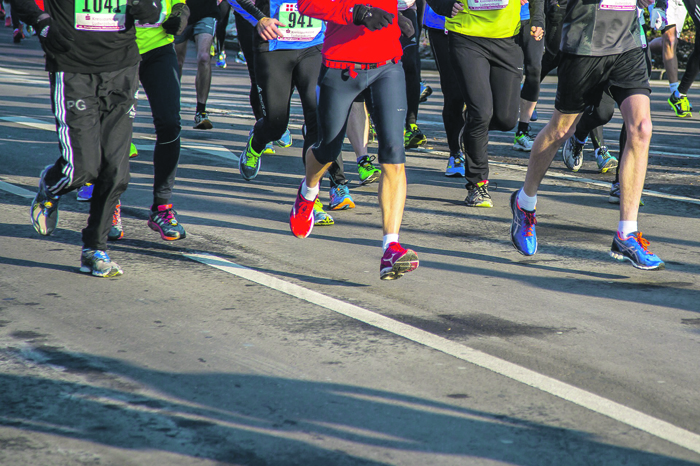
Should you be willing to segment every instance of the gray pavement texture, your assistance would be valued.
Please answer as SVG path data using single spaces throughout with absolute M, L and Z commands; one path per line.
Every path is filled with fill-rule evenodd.
M 131 162 L 132 181 L 121 202 L 126 238 L 111 245 L 110 254 L 126 271 L 119 279 L 103 280 L 79 274 L 80 235 L 89 208 L 69 194 L 61 199 L 59 229 L 50 237 L 39 237 L 29 225 L 29 205 L 41 168 L 59 156 L 42 57 L 35 37 L 12 46 L 9 29 L 0 31 L 0 269 L 0 465 L 687 465 L 700 463 L 700 444 L 691 449 L 571 402 L 328 309 L 188 259 L 183 254 L 201 251 L 379 314 L 576 387 L 695 434 L 700 434 L 700 189 L 700 119 L 675 119 L 666 103 L 666 83 L 653 81 L 652 110 L 655 127 L 640 225 L 652 248 L 668 265 L 664 272 L 641 272 L 606 255 L 618 220 L 617 208 L 606 201 L 611 174 L 599 175 L 590 151 L 580 172 L 571 175 L 557 157 L 542 187 L 538 208 L 540 252 L 531 259 L 518 255 L 509 243 L 509 196 L 523 181 L 528 155 L 512 151 L 512 133 L 491 133 L 493 209 L 465 208 L 463 180 L 444 178 L 446 144 L 441 124 L 441 96 L 435 72 L 423 76 L 436 91 L 421 108 L 419 123 L 429 138 L 428 149 L 407 153 L 408 196 L 401 241 L 418 252 L 422 267 L 398 281 L 387 283 L 378 280 L 381 232 L 375 185 L 359 187 L 349 145 L 344 156 L 357 209 L 335 213 L 335 226 L 315 229 L 309 239 L 295 239 L 288 230 L 288 214 L 301 176 L 301 108 L 296 97 L 292 102 L 293 146 L 263 158 L 261 174 L 252 183 L 241 180 L 236 161 L 253 121 L 247 102 L 248 80 L 243 64 L 215 70 L 209 108 L 215 129 L 204 132 L 191 129 L 194 107 L 194 56 L 188 58 L 183 79 L 183 152 L 173 201 L 189 237 L 167 244 L 145 226 L 151 196 L 153 127 L 147 101 L 142 94 L 133 135 L 141 154 Z M 546 79 L 534 131 L 540 130 L 551 114 L 556 82 Z M 620 122 L 618 114 L 604 133 L 615 153 Z M 700 106 L 700 90 L 695 86 L 688 97 Z M 321 199 L 329 200 L 325 182 Z

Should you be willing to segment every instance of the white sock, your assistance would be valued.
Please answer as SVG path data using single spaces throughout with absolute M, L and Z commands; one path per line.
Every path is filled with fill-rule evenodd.
M 674 83 L 670 83 L 669 86 L 671 93 L 675 95 L 677 93 L 679 86 L 680 82 L 676 82 Z
M 637 221 L 619 221 L 618 228 L 618 232 L 621 238 L 626 238 L 632 233 L 638 231 L 638 225 Z
M 398 242 L 399 236 L 399 234 L 388 234 L 383 236 L 383 250 L 385 251 L 390 243 L 394 242 Z
M 301 194 L 305 199 L 314 202 L 320 191 L 320 184 L 318 184 L 312 188 L 308 187 L 304 178 L 301 188 Z
M 520 189 L 518 193 L 517 199 L 519 207 L 523 210 L 529 211 L 533 211 L 536 209 L 537 195 L 531 197 L 527 195 L 524 191 L 524 189 Z

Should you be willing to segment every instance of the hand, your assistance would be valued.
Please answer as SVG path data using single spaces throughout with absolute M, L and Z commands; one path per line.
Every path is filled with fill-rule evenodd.
M 71 50 L 73 39 L 70 35 L 64 35 L 62 32 L 54 22 L 50 16 L 46 15 L 45 18 L 40 20 L 36 25 L 36 29 L 42 47 L 48 56 L 55 59 L 55 56 L 66 53 Z
M 267 17 L 263 17 L 256 25 L 256 29 L 261 38 L 268 41 L 276 39 L 282 35 L 277 26 L 282 26 L 282 27 L 286 26 L 276 19 Z
M 464 5 L 461 2 L 457 1 L 459 2 L 455 2 L 452 9 L 450 17 L 454 17 L 460 12 L 464 9 Z
M 533 26 L 532 25 L 530 34 L 534 37 L 536 41 L 539 41 L 543 39 L 544 35 L 544 31 L 541 27 L 537 27 Z
M 160 0 L 127 0 L 127 6 L 128 4 L 130 14 L 141 24 L 154 24 L 158 22 L 162 9 L 162 4 Z
M 383 28 L 393 23 L 394 15 L 387 12 L 387 11 L 367 5 L 357 4 L 353 6 L 353 23 L 356 25 L 363 25 L 372 32 Z
M 666 27 L 668 24 L 666 13 L 663 9 L 657 8 L 653 8 L 650 18 L 650 22 L 651 26 L 654 30 L 660 30 Z
M 401 14 L 398 14 L 398 24 L 403 36 L 407 38 L 412 38 L 415 33 L 415 29 L 414 29 L 412 21 Z
M 521 7 L 530 2 L 527 1 L 529 0 L 520 0 L 521 6 Z
M 167 19 L 161 24 L 167 34 L 178 35 L 182 34 L 187 25 L 188 19 L 190 14 L 190 10 L 185 3 L 178 3 L 173 6 L 171 12 Z

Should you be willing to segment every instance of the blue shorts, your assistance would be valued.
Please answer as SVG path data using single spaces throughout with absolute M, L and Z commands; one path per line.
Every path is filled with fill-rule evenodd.
M 319 163 L 326 164 L 335 161 L 340 153 L 345 136 L 348 117 L 353 101 L 367 89 L 367 106 L 375 126 L 378 142 L 378 160 L 380 164 L 405 164 L 404 139 L 403 135 L 407 104 L 406 97 L 405 78 L 402 65 L 399 61 L 373 69 L 357 70 L 356 78 L 351 78 L 348 70 L 322 67 L 317 86 L 317 98 L 318 140 L 312 148 L 313 153 Z
M 198 35 L 203 34 L 215 35 L 217 20 L 212 17 L 205 17 L 195 23 L 187 25 L 182 34 L 174 36 L 174 44 L 179 44 L 187 41 Z

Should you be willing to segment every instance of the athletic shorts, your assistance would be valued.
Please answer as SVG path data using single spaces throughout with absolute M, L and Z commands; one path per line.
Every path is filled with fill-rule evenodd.
M 667 22 L 668 26 L 663 30 L 665 31 L 672 27 L 676 27 L 676 31 L 677 37 L 680 37 L 687 15 L 687 10 L 682 0 L 668 0 L 668 7 L 666 12 Z M 650 16 L 653 9 L 653 4 L 648 7 Z
M 212 17 L 205 17 L 195 23 L 188 25 L 181 35 L 174 36 L 174 43 L 179 44 L 187 41 L 200 34 L 209 34 L 213 36 L 215 35 L 217 20 Z
M 599 57 L 595 56 L 585 56 L 562 53 L 561 61 L 558 67 L 558 84 L 555 102 L 555 108 L 560 112 L 566 114 L 574 114 L 581 113 L 590 105 L 597 106 L 600 102 L 604 92 L 608 89 L 619 106 L 629 96 L 639 94 L 650 95 L 651 91 L 645 51 L 640 47 L 620 54 Z

